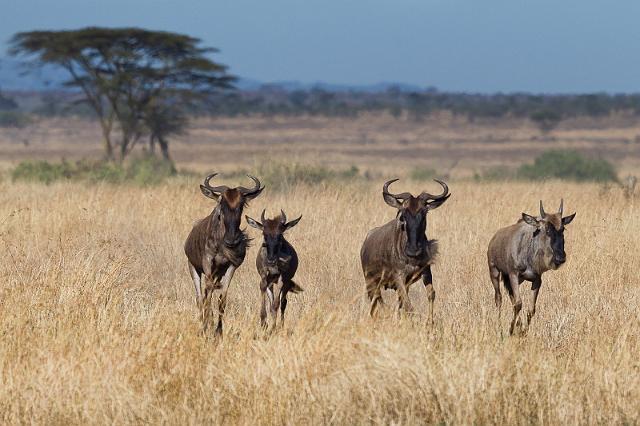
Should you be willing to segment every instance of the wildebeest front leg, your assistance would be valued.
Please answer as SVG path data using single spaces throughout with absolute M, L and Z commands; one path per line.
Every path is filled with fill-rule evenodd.
M 522 306 L 522 301 L 519 292 L 519 288 L 520 282 L 517 274 L 511 273 L 509 276 L 509 282 L 511 290 L 510 294 L 513 303 L 513 307 L 514 315 L 511 323 L 510 330 L 510 334 L 512 335 L 519 318 L 519 314 L 521 310 Z
M 285 312 L 288 303 L 287 296 L 288 292 L 284 290 L 283 289 L 282 293 L 280 305 L 281 315 L 281 326 L 284 326 Z
M 232 279 L 236 269 L 236 267 L 232 265 L 227 270 L 222 280 L 222 286 L 221 291 L 218 302 L 218 322 L 216 330 L 216 335 L 222 335 L 223 321 L 222 320 L 226 306 L 227 298 L 227 293 Z
M 272 289 L 272 298 L 270 308 L 271 315 L 273 322 L 272 328 L 275 329 L 277 325 L 277 319 L 278 311 L 281 305 L 281 298 L 284 285 L 282 277 L 280 276 L 277 281 L 273 284 Z
M 267 294 L 268 286 L 267 280 L 263 278 L 260 285 L 261 293 L 261 301 L 260 322 L 262 327 L 266 329 L 267 323 L 267 318 L 268 296 Z
M 431 266 L 429 265 L 425 270 L 422 275 L 423 283 L 425 287 L 427 295 L 429 315 L 430 322 L 433 326 L 434 322 L 434 311 L 435 291 L 433 285 L 433 281 L 432 277 Z
M 527 315 L 527 331 L 530 324 L 530 322 L 534 315 L 536 310 L 536 304 L 538 296 L 539 291 L 541 286 L 541 278 L 539 278 L 532 282 L 531 290 L 532 290 L 529 308 Z
M 398 315 L 400 314 L 400 310 L 404 309 L 406 313 L 407 312 L 412 312 L 413 310 L 408 294 L 408 289 L 404 279 L 404 277 L 400 277 L 397 281 L 396 288 L 398 295 L 399 300 L 398 309 Z

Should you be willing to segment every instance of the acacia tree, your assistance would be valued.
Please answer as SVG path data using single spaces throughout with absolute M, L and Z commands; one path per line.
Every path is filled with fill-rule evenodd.
M 154 120 L 146 115 L 159 111 L 182 111 L 186 105 L 197 99 L 203 99 L 221 89 L 231 88 L 234 78 L 228 74 L 227 67 L 208 58 L 217 49 L 200 46 L 202 40 L 182 34 L 133 28 L 107 28 L 89 27 L 84 29 L 65 31 L 37 31 L 16 33 L 11 40 L 9 54 L 23 56 L 35 66 L 50 64 L 58 65 L 69 72 L 70 78 L 64 85 L 80 89 L 84 93 L 86 101 L 95 112 L 101 125 L 105 155 L 108 160 L 116 159 L 115 146 L 119 147 L 119 159 L 123 160 L 131 151 L 142 136 L 150 130 L 148 124 Z M 117 144 L 111 139 L 115 123 L 120 129 L 120 138 Z M 185 115 L 182 128 L 187 123 Z

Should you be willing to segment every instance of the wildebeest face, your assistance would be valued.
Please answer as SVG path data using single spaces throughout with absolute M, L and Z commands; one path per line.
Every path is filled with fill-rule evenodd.
M 558 213 L 549 214 L 545 213 L 541 201 L 540 204 L 540 219 L 523 213 L 522 216 L 524 221 L 529 224 L 537 228 L 534 232 L 534 238 L 538 238 L 541 246 L 544 252 L 544 257 L 547 265 L 553 269 L 557 269 L 566 262 L 566 255 L 564 245 L 564 234 L 565 226 L 569 224 L 575 218 L 575 213 L 569 216 L 562 217 L 562 202 Z
M 435 196 L 425 192 L 421 193 L 417 198 L 409 193 L 393 194 L 388 191 L 388 186 L 397 179 L 386 182 L 383 188 L 383 198 L 387 204 L 398 209 L 397 216 L 397 226 L 402 234 L 402 238 L 405 242 L 404 247 L 404 254 L 409 257 L 415 258 L 420 257 L 425 253 L 427 242 L 426 233 L 428 211 L 436 208 L 443 204 L 450 196 L 447 185 L 443 182 L 436 180 L 444 189 L 443 193 Z
M 404 249 L 405 254 L 409 257 L 420 257 L 424 252 L 425 246 L 427 241 L 426 237 L 427 215 L 427 209 L 422 206 L 415 210 L 408 208 L 403 208 L 398 211 L 397 223 L 401 230 L 406 236 L 406 243 Z M 419 201 L 413 197 L 412 200 Z
M 235 247 L 243 241 L 244 236 L 240 229 L 241 218 L 243 210 L 248 201 L 258 196 L 264 188 L 260 186 L 260 181 L 255 177 L 248 175 L 254 182 L 254 188 L 246 188 L 241 186 L 236 188 L 230 188 L 226 186 L 217 186 L 213 187 L 209 185 L 210 180 L 217 174 L 215 173 L 205 177 L 204 184 L 199 186 L 203 194 L 209 198 L 220 201 L 220 207 L 218 211 L 218 222 L 223 229 L 223 243 L 228 247 Z
M 243 235 L 240 229 L 241 217 L 244 206 L 244 201 L 236 189 L 229 189 L 223 193 L 220 211 L 220 222 L 224 229 L 223 243 L 228 247 L 233 247 L 238 245 L 243 239 Z
M 282 247 L 284 240 L 284 232 L 293 227 L 299 222 L 302 216 L 287 223 L 285 214 L 282 210 L 280 216 L 270 219 L 265 219 L 265 211 L 263 210 L 261 217 L 261 223 L 245 215 L 248 224 L 254 228 L 262 230 L 263 234 L 263 242 L 262 246 L 266 251 L 266 256 L 265 260 L 268 266 L 275 266 L 282 251 Z

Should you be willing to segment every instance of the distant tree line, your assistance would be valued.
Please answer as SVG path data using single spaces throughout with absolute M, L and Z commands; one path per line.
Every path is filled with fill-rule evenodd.
M 449 111 L 455 115 L 467 117 L 471 120 L 483 118 L 525 118 L 548 123 L 574 117 L 603 117 L 615 112 L 624 111 L 640 115 L 640 94 L 616 94 L 537 95 L 524 93 L 506 94 L 474 94 L 437 92 L 432 90 L 428 92 L 398 92 L 390 90 L 385 92 L 331 92 L 319 89 L 289 91 L 268 86 L 268 88 L 248 91 L 231 90 L 209 96 L 207 102 L 191 105 L 183 111 L 191 115 L 236 116 L 243 115 L 285 115 L 356 116 L 361 113 L 386 111 L 394 115 L 409 114 L 411 118 L 421 118 L 437 111 Z M 33 111 L 43 115 L 83 115 L 92 113 L 91 109 L 74 101 L 79 97 L 71 92 L 47 92 L 41 96 L 40 106 Z
M 504 94 L 475 94 L 439 92 L 435 90 L 420 92 L 408 92 L 390 89 L 384 92 L 373 93 L 367 92 L 329 92 L 319 89 L 304 91 L 295 91 L 275 90 L 270 87 L 262 90 L 228 93 L 218 97 L 216 102 L 209 103 L 209 113 L 216 115 L 229 116 L 249 114 L 353 116 L 363 112 L 386 111 L 397 116 L 405 112 L 414 118 L 421 118 L 437 111 L 449 111 L 455 115 L 464 116 L 472 120 L 479 118 L 504 118 L 508 117 L 525 118 L 548 123 L 577 116 L 602 117 L 617 111 L 630 111 L 634 114 L 640 114 L 640 94 L 618 94 L 537 95 L 524 93 Z

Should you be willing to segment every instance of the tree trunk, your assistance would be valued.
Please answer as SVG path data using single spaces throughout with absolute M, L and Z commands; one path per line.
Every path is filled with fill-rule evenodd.
M 103 145 L 105 152 L 105 159 L 108 161 L 113 161 L 114 159 L 114 155 L 113 148 L 110 137 L 110 129 L 108 126 L 104 125 L 102 126 L 103 140 Z
M 158 137 L 158 139 L 162 154 L 164 160 L 169 161 L 171 161 L 169 150 L 168 141 L 162 137 Z
M 154 134 L 152 132 L 149 137 L 149 150 L 151 155 L 155 155 L 155 142 L 156 138 Z

